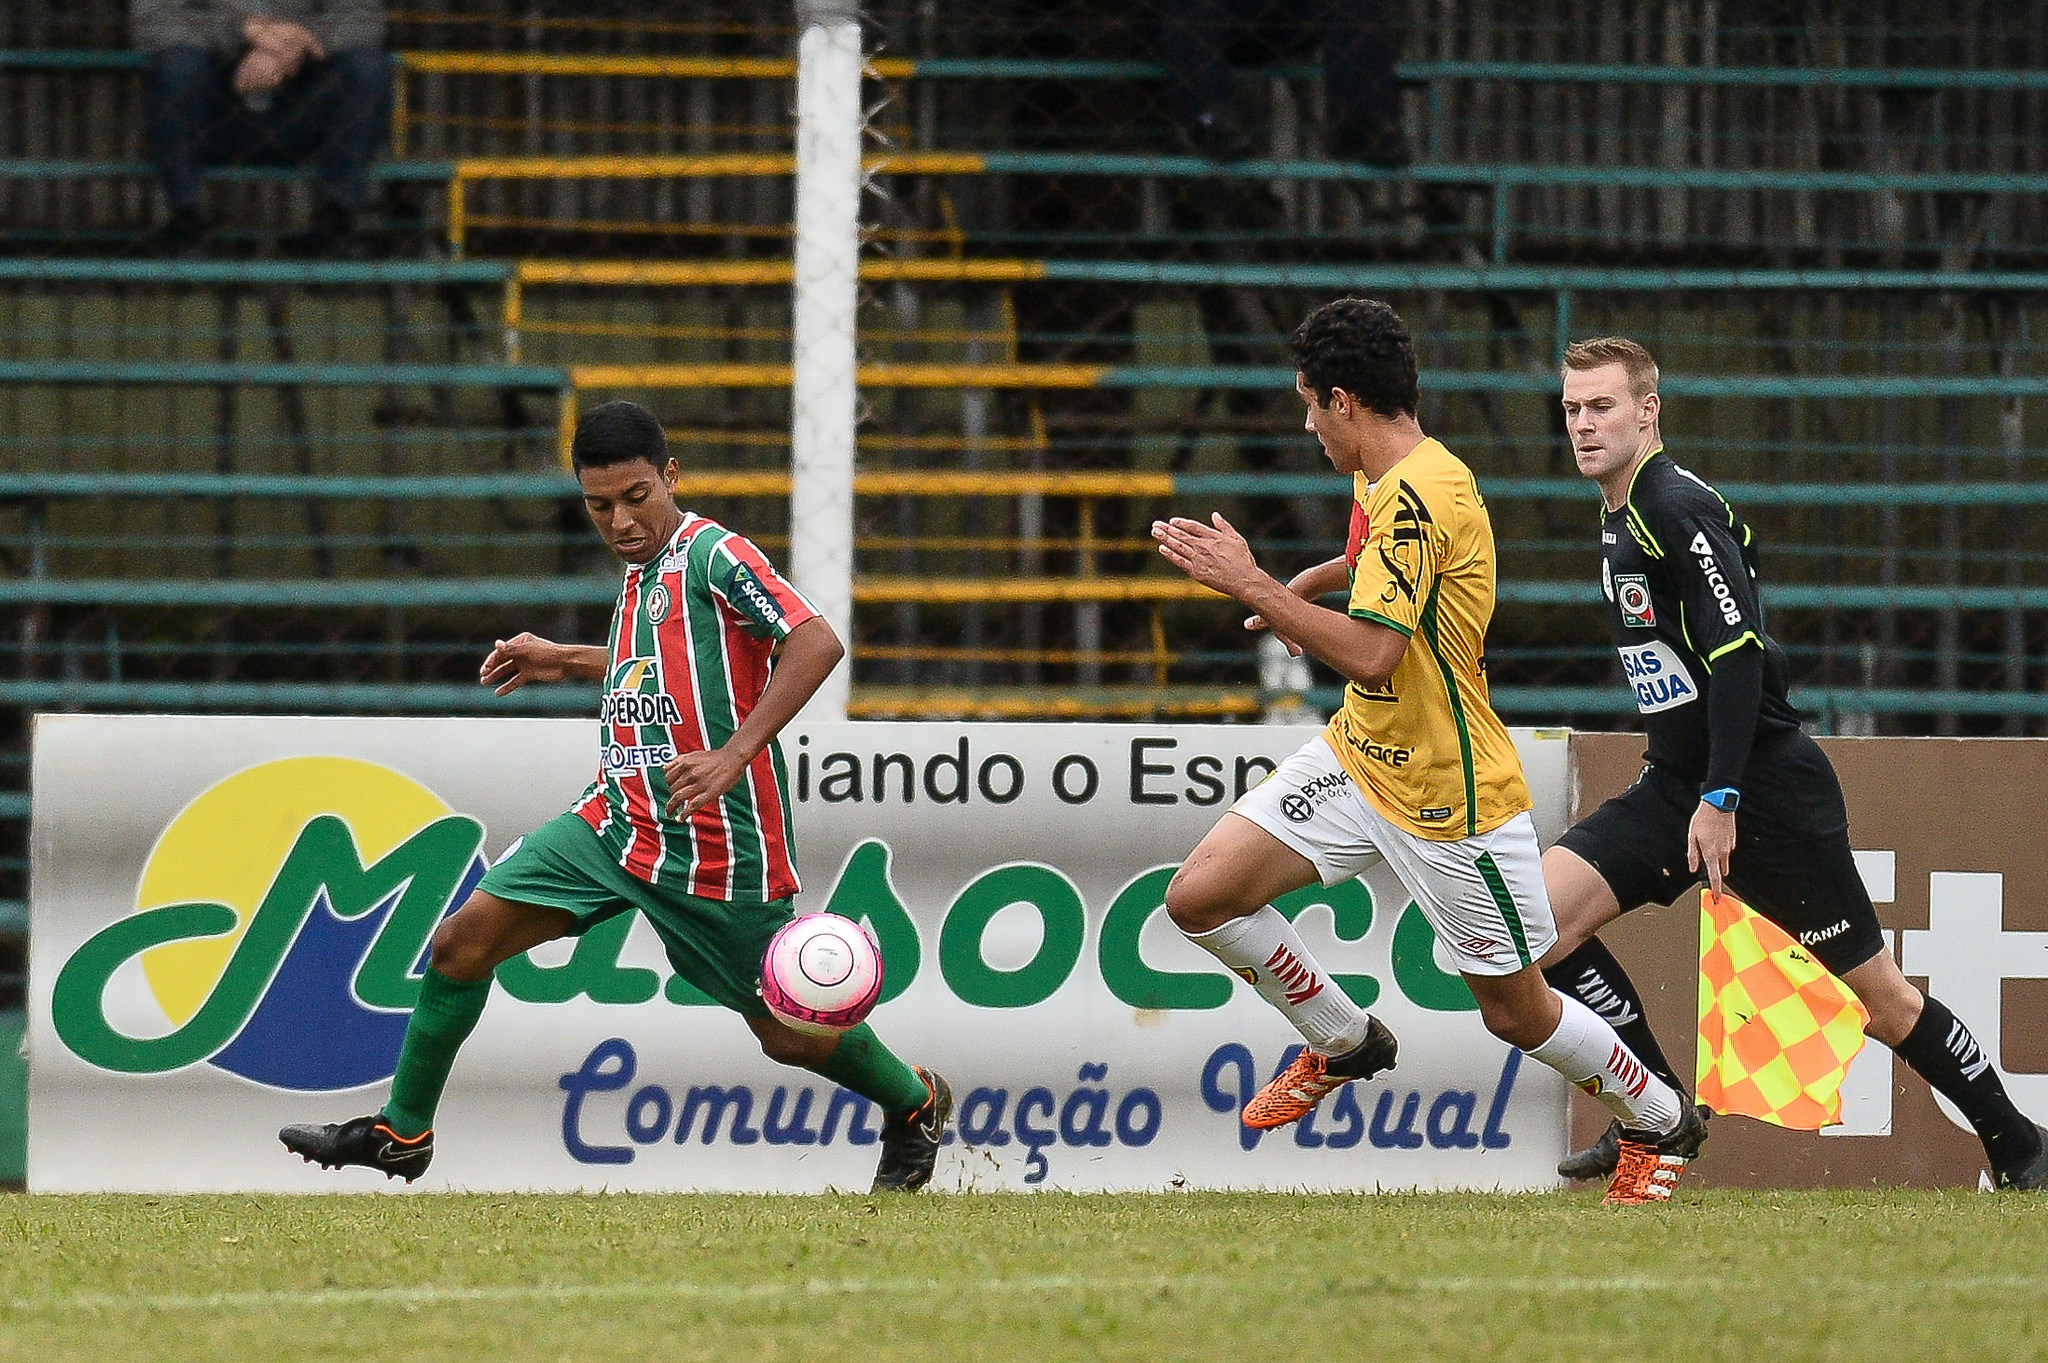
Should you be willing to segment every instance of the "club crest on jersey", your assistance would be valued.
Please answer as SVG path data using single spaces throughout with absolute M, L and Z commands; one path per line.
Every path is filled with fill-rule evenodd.
M 671 607 L 670 594 L 664 583 L 656 583 L 647 593 L 645 602 L 648 619 L 653 624 L 660 624 L 668 617 Z
M 1653 628 L 1656 622 L 1646 575 L 1625 574 L 1614 576 L 1615 597 L 1625 627 L 1638 628 Z

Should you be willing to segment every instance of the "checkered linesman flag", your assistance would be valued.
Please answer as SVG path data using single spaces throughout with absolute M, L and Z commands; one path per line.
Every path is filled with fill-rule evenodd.
M 1842 1124 L 1841 1086 L 1850 1064 L 1863 1045 L 1867 1011 L 1854 994 L 1785 933 L 1734 898 L 1703 890 L 1700 936 L 1699 1017 L 1696 1099 L 1719 1113 L 1741 1114 L 1790 1129 L 1811 1130 Z

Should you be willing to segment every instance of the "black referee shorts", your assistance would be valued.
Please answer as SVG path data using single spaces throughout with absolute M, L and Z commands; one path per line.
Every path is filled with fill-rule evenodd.
M 1836 773 L 1816 743 L 1797 731 L 1771 738 L 1753 750 L 1744 773 L 1737 837 L 1725 883 L 1735 896 L 1805 946 L 1832 973 L 1839 977 L 1885 949 L 1878 918 L 1852 856 L 1844 797 Z M 1668 904 L 1707 878 L 1687 868 L 1688 827 L 1700 803 L 1698 784 L 1651 764 L 1627 791 L 1607 801 L 1562 836 L 1558 842 L 1597 869 L 1625 912 L 1649 903 Z

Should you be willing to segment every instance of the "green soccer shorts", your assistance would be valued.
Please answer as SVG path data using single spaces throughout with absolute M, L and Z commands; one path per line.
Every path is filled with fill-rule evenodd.
M 760 970 L 770 938 L 794 917 L 789 899 L 769 902 L 726 902 L 697 897 L 668 886 L 644 883 L 619 866 L 587 823 L 574 812 L 559 815 L 514 844 L 481 881 L 478 888 L 505 901 L 564 910 L 577 917 L 571 935 L 578 935 L 619 914 L 638 910 L 654 928 L 676 973 L 722 1006 L 748 1017 L 770 1016 L 759 992 Z

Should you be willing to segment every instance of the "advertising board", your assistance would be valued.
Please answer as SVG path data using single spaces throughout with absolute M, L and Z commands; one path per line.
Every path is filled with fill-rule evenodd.
M 960 1103 L 937 1187 L 1018 1189 L 1549 1187 L 1564 1143 L 1567 1086 L 1488 1035 L 1421 915 L 1383 872 L 1282 903 L 1338 982 L 1401 1036 L 1399 1068 L 1340 1094 L 1310 1121 L 1261 1137 L 1236 1115 L 1297 1041 L 1282 1019 L 1173 929 L 1160 904 L 1170 872 L 1226 806 L 1315 731 L 1253 726 L 850 724 L 794 727 L 784 736 L 804 883 L 798 911 L 830 908 L 870 923 L 884 947 L 887 983 L 873 1025 L 904 1058 L 950 1076 Z M 564 720 L 40 716 L 33 766 L 30 1187 L 37 1190 L 310 1190 L 385 1186 L 372 1172 L 322 1173 L 288 1157 L 274 1139 L 279 1125 L 373 1111 L 386 1091 L 431 929 L 515 837 L 567 807 L 595 767 L 590 723 Z M 880 1114 L 823 1079 L 766 1062 L 742 1023 L 672 977 L 646 925 L 626 917 L 507 963 L 453 1074 L 437 1123 L 437 1160 L 419 1188 L 808 1190 L 867 1187 Z M 1516 733 L 1547 840 L 1564 817 L 1567 744 L 1561 731 Z

